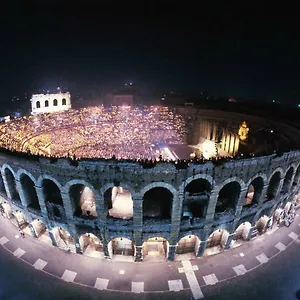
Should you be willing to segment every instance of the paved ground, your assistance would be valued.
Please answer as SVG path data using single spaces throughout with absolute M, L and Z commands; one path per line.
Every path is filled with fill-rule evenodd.
M 229 250 L 215 256 L 205 257 L 196 260 L 183 262 L 145 263 L 112 262 L 65 252 L 34 239 L 28 236 L 23 239 L 17 238 L 18 230 L 6 219 L 0 218 L 0 260 L 2 272 L 0 274 L 0 299 L 117 299 L 187 299 L 192 298 L 221 299 L 296 299 L 295 294 L 300 287 L 300 217 L 297 216 L 294 223 L 288 228 L 283 227 L 269 234 L 267 233 L 237 248 Z

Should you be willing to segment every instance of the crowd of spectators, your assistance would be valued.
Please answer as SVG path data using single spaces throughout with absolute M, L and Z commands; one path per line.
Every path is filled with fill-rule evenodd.
M 0 125 L 0 147 L 13 151 L 45 156 L 56 158 L 60 157 L 93 158 L 140 159 L 156 159 L 160 154 L 159 148 L 169 144 L 176 145 L 185 144 L 185 127 L 183 118 L 166 107 L 152 106 L 140 108 L 123 106 L 106 108 L 101 106 L 78 109 L 73 109 L 63 112 L 22 117 Z

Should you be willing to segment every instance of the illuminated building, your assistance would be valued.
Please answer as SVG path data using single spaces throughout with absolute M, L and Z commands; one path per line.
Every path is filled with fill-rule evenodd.
M 47 94 L 36 94 L 32 95 L 31 102 L 31 114 L 33 115 L 43 113 L 50 113 L 68 110 L 71 109 L 71 96 L 69 92 L 65 93 Z
M 159 160 L 151 163 L 139 160 L 94 159 L 71 160 L 67 158 L 45 157 L 18 154 L 7 150 L 1 154 L 0 200 L 5 215 L 17 224 L 39 239 L 62 249 L 95 257 L 115 260 L 140 261 L 179 259 L 181 254 L 188 254 L 190 258 L 217 253 L 245 242 L 254 236 L 265 232 L 272 217 L 278 208 L 293 200 L 299 189 L 300 167 L 300 150 L 243 159 L 200 161 L 191 160 L 170 162 Z M 214 144 L 226 132 L 231 134 L 245 116 L 227 112 L 199 110 L 195 108 L 188 108 L 190 112 L 186 116 L 188 130 L 187 135 L 188 144 L 197 145 L 202 137 Z M 265 120 L 250 116 L 248 122 L 252 126 L 260 126 Z M 63 125 L 70 131 L 68 120 L 64 119 L 64 123 L 56 124 L 55 133 L 64 130 Z M 296 130 L 286 125 L 283 133 L 292 138 Z M 89 114 L 92 128 L 95 121 L 99 122 L 92 113 L 95 109 L 81 111 Z M 162 112 L 174 119 L 175 115 L 162 108 Z M 271 125 L 277 132 L 281 126 L 275 123 Z M 127 108 L 120 108 L 125 114 L 129 114 Z M 23 137 L 14 136 L 21 139 L 20 144 L 24 146 Z M 229 148 L 235 148 L 236 135 L 234 141 Z M 99 108 L 99 114 L 106 112 L 103 108 Z M 32 116 L 33 122 L 37 122 L 38 117 Z M 151 117 L 156 109 L 151 107 Z M 2 133 L 9 127 L 1 127 Z M 209 130 L 205 129 L 210 119 Z M 88 125 L 84 124 L 85 130 L 89 130 Z M 113 114 L 117 114 L 116 109 L 112 109 Z M 8 126 L 16 126 L 13 122 Z M 134 112 L 139 117 L 139 111 Z

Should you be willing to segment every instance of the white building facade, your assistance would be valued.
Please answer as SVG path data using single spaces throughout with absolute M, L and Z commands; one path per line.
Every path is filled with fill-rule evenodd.
M 71 109 L 71 96 L 69 92 L 65 92 L 67 93 L 47 94 L 33 94 L 31 100 L 31 105 L 32 109 L 31 114 L 33 115 L 43 113 L 50 113 L 68 110 L 69 109 Z

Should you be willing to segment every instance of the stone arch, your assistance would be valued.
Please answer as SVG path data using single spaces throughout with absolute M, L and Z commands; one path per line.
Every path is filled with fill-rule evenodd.
M 270 177 L 268 185 L 268 187 L 266 195 L 266 200 L 272 200 L 277 194 L 280 186 L 280 182 L 282 177 L 282 174 L 278 168 L 276 172 L 275 170 Z
M 21 203 L 20 195 L 19 194 L 18 187 L 16 181 L 16 175 L 12 168 L 9 165 L 5 164 L 4 164 L 1 171 L 5 178 L 7 184 L 8 192 L 9 195 L 11 199 Z
M 132 240 L 127 238 L 121 237 L 115 237 L 109 241 L 108 246 L 108 250 L 110 258 L 116 260 L 123 260 L 124 258 L 123 259 L 124 256 L 128 258 L 129 258 L 130 261 L 133 261 L 135 253 L 135 246 Z
M 245 199 L 243 204 L 244 208 L 246 206 L 248 207 L 253 205 L 258 204 L 263 191 L 264 185 L 266 181 L 265 182 L 266 178 L 267 180 L 266 175 L 264 179 L 261 175 L 259 175 L 250 180 L 247 184 L 248 188 Z
M 224 250 L 224 248 L 226 245 L 228 238 L 230 234 L 229 233 L 226 229 L 221 229 L 221 228 L 212 232 L 209 236 L 207 240 L 206 250 L 205 251 L 203 255 L 204 256 L 213 255 L 218 253 Z
M 74 240 L 72 236 L 67 229 L 66 229 L 61 226 L 56 226 L 51 230 L 55 240 L 57 247 L 58 247 L 63 250 L 68 251 L 74 252 L 75 250 L 75 245 Z
M 295 172 L 295 168 L 292 166 L 290 166 L 288 170 L 286 172 L 284 176 L 284 179 L 282 187 L 282 193 L 286 193 L 289 192 L 292 182 L 294 173 Z
M 36 108 L 39 108 L 37 109 L 41 108 L 40 101 L 36 101 Z
M 49 107 L 49 101 L 47 100 L 45 100 L 45 107 Z
M 255 225 L 255 227 L 258 233 L 261 234 L 266 230 L 266 227 L 269 220 L 269 218 L 265 213 L 264 215 L 263 211 L 261 216 L 257 221 Z
M 222 212 L 228 211 L 228 212 L 233 210 L 233 212 L 234 212 L 238 203 L 240 195 L 242 189 L 240 183 L 237 181 L 232 181 L 232 180 L 223 185 L 222 187 L 219 191 L 215 210 L 217 213 Z
M 58 101 L 59 100 L 55 99 L 53 101 L 53 106 L 58 106 Z
M 103 197 L 105 192 L 110 188 L 113 188 L 115 185 L 115 183 L 111 183 L 113 182 L 105 184 L 103 187 L 102 186 L 99 192 L 101 196 L 102 197 Z M 135 195 L 136 193 L 134 189 L 135 188 L 133 188 L 129 185 L 123 182 L 118 182 L 118 185 L 123 187 L 123 188 L 127 190 L 132 194 L 130 195 Z
M 149 238 L 143 243 L 142 248 L 142 252 L 144 262 L 145 261 L 152 262 L 150 261 L 157 262 L 164 261 L 167 259 L 169 251 L 169 243 L 167 239 L 163 237 L 158 236 L 156 237 Z
M 23 196 L 26 204 L 29 209 L 32 208 L 32 209 L 40 211 L 41 210 L 37 193 L 35 186 L 35 180 L 32 176 L 28 175 L 28 172 L 18 172 L 18 176 L 23 193 Z
M 296 170 L 293 180 L 293 186 L 297 186 L 299 182 L 300 174 L 300 163 L 296 169 Z
M 184 188 L 183 211 L 182 217 L 191 219 L 196 218 L 204 218 L 205 216 L 212 187 L 211 182 L 202 176 L 194 179 L 195 180 L 190 180 L 188 184 Z
M 244 241 L 248 239 L 249 232 L 252 226 L 250 222 L 243 222 L 242 224 L 238 225 L 233 234 L 233 238 L 232 238 L 235 242 L 236 244 L 238 240 L 240 240 Z
M 63 186 L 53 177 L 49 175 L 43 174 L 45 175 L 40 175 L 37 180 L 36 183 L 36 185 L 40 187 L 42 186 L 42 182 L 44 179 L 48 179 L 54 182 L 58 187 L 61 193 L 63 190 Z
M 143 218 L 154 218 L 167 219 L 171 219 L 172 215 L 172 210 L 174 198 L 174 194 L 170 190 L 164 186 L 156 185 L 152 185 L 152 188 L 146 189 L 143 190 Z
M 132 195 L 131 191 L 135 191 L 127 185 L 120 183 L 116 181 L 115 183 L 110 183 L 105 185 L 100 191 L 103 196 L 104 202 L 104 213 L 108 216 L 115 218 L 126 219 L 133 219 L 133 202 Z
M 7 195 L 4 182 L 3 180 L 2 173 L 0 173 L 0 194 L 4 195 L 4 196 L 6 199 Z
M 150 190 L 150 189 L 158 187 L 162 187 L 167 189 L 173 194 L 174 198 L 177 193 L 177 190 L 171 185 L 167 183 L 163 182 L 153 182 L 142 188 L 142 190 L 140 192 L 141 195 L 144 196 L 144 194 Z
M 95 196 L 95 190 L 93 186 L 84 180 L 75 179 L 66 183 L 64 187 L 65 191 L 69 193 L 71 204 L 73 210 L 73 214 L 77 216 L 84 217 L 92 218 L 97 217 L 96 205 Z
M 197 174 L 188 178 L 184 181 L 182 183 L 180 186 L 180 189 L 184 190 L 184 189 L 188 184 L 194 180 L 198 179 L 202 179 L 207 180 L 210 184 L 212 189 L 214 187 L 215 183 L 213 177 L 207 174 Z
M 100 239 L 95 235 L 91 233 L 83 233 L 79 238 L 79 242 L 82 253 L 84 255 L 91 257 L 100 258 L 104 258 L 104 252 L 103 245 Z
M 214 192 L 218 193 L 223 187 L 229 183 L 234 182 L 238 182 L 241 188 L 241 190 L 244 190 L 246 187 L 246 185 L 244 181 L 238 177 L 231 177 L 227 179 L 221 182 L 222 183 L 218 185 L 214 190 Z
M 16 174 L 16 179 L 20 181 L 20 177 L 22 174 L 26 174 L 32 181 L 36 186 L 36 180 L 32 174 L 26 170 L 24 169 L 19 169 Z
M 58 185 L 56 180 L 52 180 L 53 178 L 49 176 L 45 177 L 44 176 L 40 182 L 42 188 L 42 192 L 44 196 L 46 208 L 47 207 L 49 218 L 55 220 L 56 218 L 61 219 L 63 219 L 65 215 L 64 210 L 62 195 L 61 190 L 62 192 L 62 187 Z M 38 182 L 39 184 L 39 179 Z
M 189 254 L 192 256 L 189 258 L 195 258 L 197 255 L 200 245 L 201 241 L 199 237 L 196 235 L 194 235 L 190 234 L 183 237 L 177 242 L 175 253 L 178 255 L 183 254 Z
M 64 97 L 62 100 L 62 104 L 63 106 L 66 105 L 66 99 Z
M 37 238 L 39 238 L 47 232 L 47 229 L 45 225 L 42 220 L 38 219 L 33 219 L 30 224 L 30 228 L 33 233 L 32 235 Z

